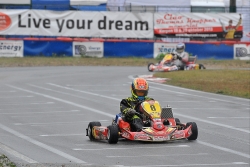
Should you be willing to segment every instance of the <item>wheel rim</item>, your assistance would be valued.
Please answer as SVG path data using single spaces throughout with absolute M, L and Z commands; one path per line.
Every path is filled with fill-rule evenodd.
M 110 130 L 108 130 L 107 138 L 110 139 Z
M 88 130 L 88 136 L 92 136 L 92 130 L 89 125 Z

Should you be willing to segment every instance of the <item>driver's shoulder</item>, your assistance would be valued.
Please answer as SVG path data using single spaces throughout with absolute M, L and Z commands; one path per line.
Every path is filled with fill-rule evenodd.
M 146 95 L 145 100 L 155 100 L 153 98 L 147 96 Z

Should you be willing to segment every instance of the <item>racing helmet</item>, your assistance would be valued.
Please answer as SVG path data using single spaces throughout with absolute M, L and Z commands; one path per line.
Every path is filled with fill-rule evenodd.
M 185 44 L 183 43 L 178 43 L 176 46 L 176 52 L 180 54 L 181 53 L 185 50 Z
M 149 88 L 148 83 L 144 78 L 138 78 L 134 79 L 131 85 L 131 93 L 133 98 L 141 101 L 145 100 L 145 96 L 147 96 Z

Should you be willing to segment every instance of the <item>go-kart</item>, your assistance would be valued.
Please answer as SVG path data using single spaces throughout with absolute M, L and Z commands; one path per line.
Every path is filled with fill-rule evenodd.
M 173 63 L 174 57 L 173 53 L 169 53 L 164 56 L 164 57 L 160 62 L 155 64 L 153 63 L 149 63 L 148 66 L 148 71 L 153 72 L 158 71 L 167 72 L 181 70 L 192 70 L 205 69 L 205 67 L 204 65 L 195 63 L 197 58 L 197 56 L 189 56 L 188 62 L 185 65 L 185 66 L 180 67 L 174 64 Z
M 112 124 L 106 127 L 102 126 L 100 122 L 90 122 L 86 131 L 86 136 L 88 136 L 90 140 L 94 141 L 95 140 L 107 140 L 111 144 L 116 144 L 119 139 L 123 139 L 140 141 L 157 142 L 170 141 L 182 139 L 192 140 L 196 140 L 198 136 L 198 128 L 196 122 L 189 122 L 185 124 L 181 123 L 179 119 L 173 117 L 172 108 L 168 106 L 162 109 L 158 101 L 152 100 L 148 100 L 150 101 L 145 101 L 138 104 L 135 108 L 139 117 L 143 120 L 144 126 L 141 132 L 134 132 L 130 130 L 130 125 L 122 114 L 117 114 L 115 118 L 112 122 Z

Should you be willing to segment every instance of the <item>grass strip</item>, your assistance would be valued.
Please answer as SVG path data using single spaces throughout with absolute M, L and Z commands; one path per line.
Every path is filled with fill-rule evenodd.
M 246 98 L 250 99 L 250 70 L 235 70 L 225 69 L 221 70 L 192 70 L 188 71 L 168 72 L 169 73 L 159 72 L 154 74 L 155 77 L 168 78 L 166 84 L 186 88 L 219 94 L 234 96 L 239 97 Z

